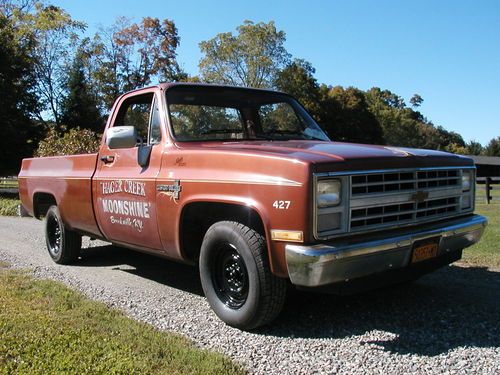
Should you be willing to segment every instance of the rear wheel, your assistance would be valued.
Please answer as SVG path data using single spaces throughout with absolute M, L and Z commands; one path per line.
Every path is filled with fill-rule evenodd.
M 278 278 L 271 273 L 267 259 L 265 241 L 263 236 L 247 226 L 236 222 L 222 221 L 211 226 L 205 235 L 200 254 L 200 276 L 204 292 L 212 308 L 219 318 L 229 325 L 242 329 L 250 330 L 269 323 L 276 318 L 282 309 L 286 294 L 286 284 L 285 280 Z
M 78 233 L 67 228 L 64 224 L 62 220 L 57 206 L 51 206 L 47 212 L 45 219 L 45 231 L 46 243 L 49 254 L 54 261 L 59 264 L 69 264 L 75 261 L 79 256 L 81 248 L 81 237 Z

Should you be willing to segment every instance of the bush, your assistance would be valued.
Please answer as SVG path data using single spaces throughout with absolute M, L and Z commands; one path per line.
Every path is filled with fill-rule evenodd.
M 17 213 L 17 208 L 20 203 L 19 199 L 7 198 L 0 196 L 0 216 L 17 216 L 18 212 Z
M 66 132 L 61 135 L 53 128 L 50 128 L 45 138 L 41 141 L 35 154 L 37 157 L 66 155 L 83 154 L 94 153 L 98 151 L 101 136 L 88 129 L 81 129 L 77 127 Z

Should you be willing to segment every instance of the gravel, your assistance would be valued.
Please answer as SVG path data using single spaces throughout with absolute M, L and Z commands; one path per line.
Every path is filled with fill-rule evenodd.
M 120 309 L 133 318 L 149 323 L 160 329 L 178 333 L 190 338 L 198 347 L 222 352 L 243 365 L 252 374 L 500 374 L 500 273 L 492 269 L 455 266 L 447 267 L 410 284 L 393 287 L 348 297 L 307 293 L 291 290 L 283 312 L 271 326 L 250 333 L 231 328 L 219 321 L 204 298 L 196 268 L 178 264 L 150 256 L 115 247 L 103 242 L 84 240 L 82 259 L 72 266 L 61 266 L 53 263 L 46 252 L 42 223 L 33 219 L 0 217 L 0 260 L 8 263 L 14 268 L 31 269 L 35 277 L 58 280 L 82 292 L 89 297 Z

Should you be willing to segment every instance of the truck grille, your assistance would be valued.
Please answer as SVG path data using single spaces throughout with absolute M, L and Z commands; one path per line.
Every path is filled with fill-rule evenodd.
M 351 195 L 356 196 L 367 194 L 392 193 L 402 191 L 408 191 L 417 189 L 440 188 L 460 185 L 460 171 L 455 169 L 453 170 L 417 171 L 403 172 L 388 172 L 358 175 L 352 176 Z
M 315 175 L 316 181 L 327 180 L 335 180 L 340 181 L 340 205 L 323 207 L 315 206 L 315 237 L 319 239 L 327 239 L 352 233 L 375 232 L 382 229 L 390 229 L 447 219 L 472 212 L 474 207 L 474 180 L 475 176 L 474 167 L 469 166 L 459 167 L 448 167 L 396 169 L 322 173 Z M 471 182 L 464 186 L 462 181 Z M 463 179 L 465 173 L 468 177 Z
M 355 209 L 351 210 L 351 229 L 367 228 L 373 226 L 378 226 L 386 224 L 390 225 L 415 222 L 419 219 L 425 219 L 447 215 L 458 212 L 459 208 L 459 197 L 449 197 L 451 198 L 434 199 L 419 203 L 413 202 L 409 203 L 395 204 Z
M 351 176 L 350 203 L 350 231 L 370 230 L 376 227 L 396 226 L 402 224 L 408 224 L 437 219 L 456 214 L 460 212 L 460 197 L 462 193 L 461 184 L 461 169 L 440 169 L 438 170 L 423 170 L 371 173 L 356 175 Z

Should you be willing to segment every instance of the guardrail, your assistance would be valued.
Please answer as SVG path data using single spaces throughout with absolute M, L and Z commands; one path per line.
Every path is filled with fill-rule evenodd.
M 19 190 L 18 189 L 18 181 L 17 177 L 1 177 L 0 180 L 0 193 L 15 194 L 17 194 Z
M 476 185 L 476 191 L 480 191 L 484 190 L 485 192 L 484 197 L 488 205 L 493 201 L 500 201 L 500 194 L 494 194 L 493 191 L 500 190 L 500 186 L 494 186 L 496 185 L 500 185 L 500 177 L 478 177 L 476 180 L 477 184 Z M 476 194 L 476 199 L 478 199 L 482 194 L 481 192 Z

